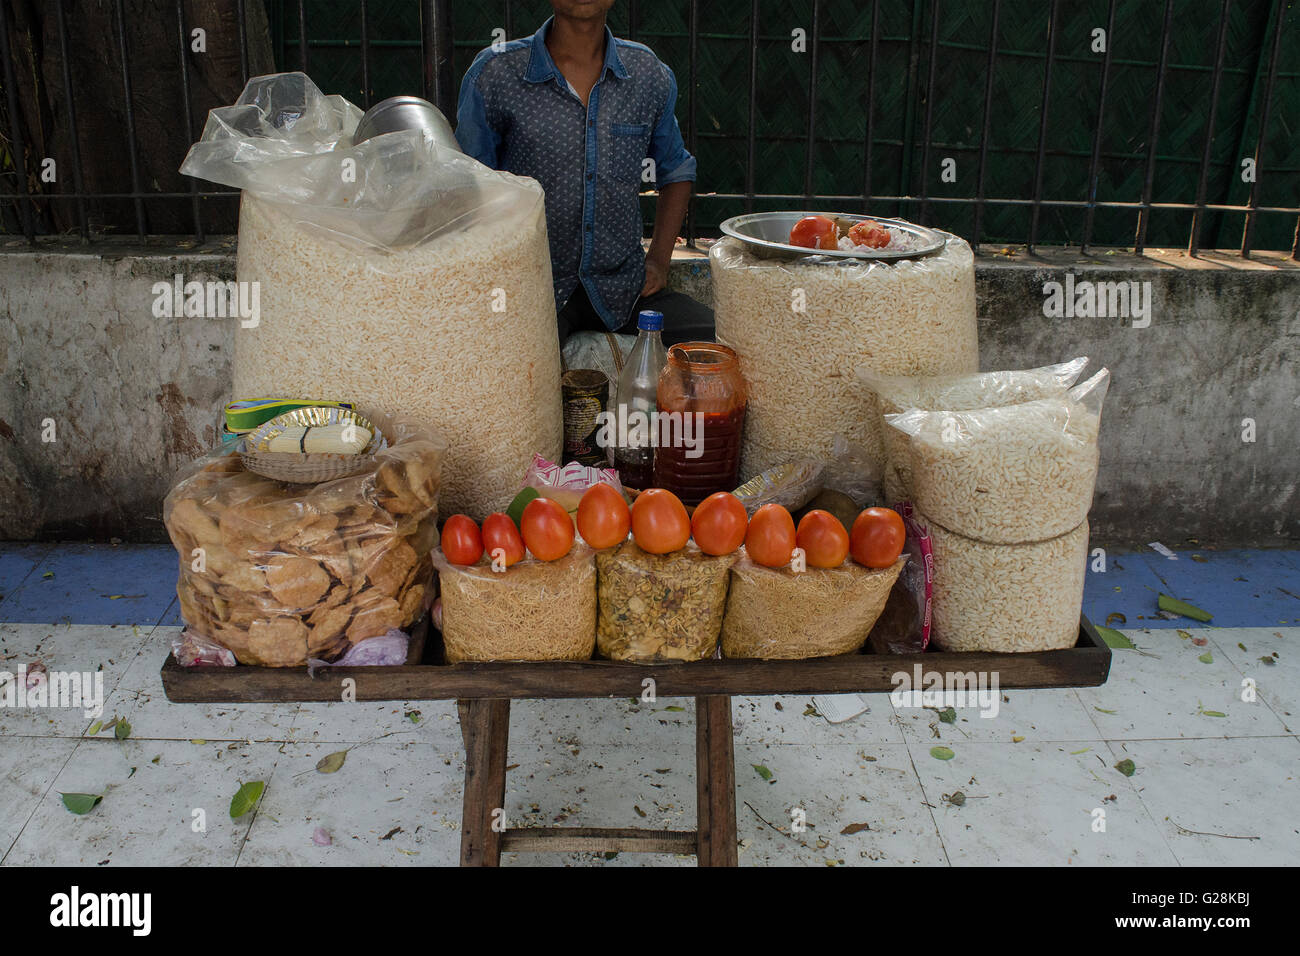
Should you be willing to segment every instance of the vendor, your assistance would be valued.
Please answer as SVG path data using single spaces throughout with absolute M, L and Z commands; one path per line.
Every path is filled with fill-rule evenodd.
M 615 38 L 605 22 L 614 0 L 552 0 L 554 14 L 532 37 L 494 45 L 479 52 L 463 79 L 459 98 L 456 135 L 463 151 L 488 166 L 538 180 L 543 188 L 561 343 L 572 331 L 587 330 L 635 333 L 638 311 L 650 308 L 664 313 L 664 343 L 714 339 L 713 311 L 690 297 L 667 289 L 668 270 L 674 245 L 688 207 L 697 161 L 685 148 L 674 112 L 677 90 L 673 72 L 644 45 Z M 658 190 L 656 218 L 649 251 L 643 253 L 639 191 L 653 181 Z

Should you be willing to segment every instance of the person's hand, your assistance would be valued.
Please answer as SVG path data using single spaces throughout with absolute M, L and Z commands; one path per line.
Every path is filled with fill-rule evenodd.
M 645 280 L 640 295 L 644 297 L 651 295 L 666 288 L 668 276 L 668 265 L 656 259 L 647 257 L 645 265 Z

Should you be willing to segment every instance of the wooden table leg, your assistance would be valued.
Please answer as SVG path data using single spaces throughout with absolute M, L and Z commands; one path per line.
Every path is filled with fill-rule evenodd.
M 697 724 L 697 814 L 698 838 L 697 861 L 700 866 L 737 866 L 735 775 L 730 695 L 696 696 Z
M 505 827 L 504 806 L 510 703 L 509 699 L 458 700 L 458 715 L 466 751 L 466 764 L 462 821 L 461 866 L 499 866 L 503 831 L 492 828 L 495 821 L 500 828 Z

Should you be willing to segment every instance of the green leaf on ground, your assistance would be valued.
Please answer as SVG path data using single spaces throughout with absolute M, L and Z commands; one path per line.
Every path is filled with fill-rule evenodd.
M 327 774 L 336 772 L 343 767 L 346 759 L 347 751 L 338 751 L 330 754 L 320 759 L 316 765 L 316 770 L 321 773 Z
M 1212 614 L 1196 606 L 1161 593 L 1158 596 L 1158 609 L 1203 622 L 1208 622 L 1212 620 Z
M 960 790 L 955 792 L 948 797 L 948 802 L 952 805 L 960 807 L 964 805 L 966 801 L 966 795 Z
M 265 786 L 265 781 L 251 781 L 242 785 L 232 799 L 229 810 L 231 819 L 237 819 L 255 807 L 263 793 Z
M 1266 665 L 1270 665 L 1271 666 L 1276 665 L 1276 660 L 1273 656 L 1266 655 L 1259 658 L 1260 662 Z
M 98 734 L 102 729 L 103 725 L 103 721 L 95 721 L 87 731 L 87 735 L 94 736 Z
M 941 722 L 949 724 L 955 724 L 956 718 L 956 713 L 954 707 L 949 707 L 938 713 L 938 717 Z
M 1136 649 L 1132 641 L 1119 631 L 1106 626 L 1095 626 L 1098 634 L 1106 645 L 1112 648 L 1131 649 Z
M 930 755 L 936 759 L 945 761 L 953 759 L 955 755 L 953 751 L 949 748 L 944 746 L 935 746 L 930 749 Z
M 770 782 L 773 778 L 773 773 L 765 765 L 755 764 L 751 765 L 758 775 L 765 781 Z
M 131 725 L 126 720 L 122 720 L 115 726 L 114 733 L 117 740 L 124 740 L 129 738 L 131 734 Z
M 1133 777 L 1136 768 L 1133 760 L 1127 758 L 1113 765 L 1115 769 L 1127 777 Z
M 1116 715 L 1118 712 L 1115 710 L 1111 710 L 1099 707 L 1094 704 L 1094 710 L 1103 713 L 1110 715 Z
M 1214 663 L 1213 662 L 1212 652 L 1207 651 L 1203 654 L 1198 656 L 1198 660 L 1203 663 L 1208 664 Z
M 60 793 L 62 802 L 69 811 L 77 815 L 85 815 L 102 801 L 103 795 L 80 793 Z

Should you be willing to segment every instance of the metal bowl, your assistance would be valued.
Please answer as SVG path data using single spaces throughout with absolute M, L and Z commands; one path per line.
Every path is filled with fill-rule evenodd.
M 431 103 L 419 97 L 408 95 L 389 97 L 372 106 L 362 117 L 354 133 L 352 142 L 354 146 L 376 136 L 401 130 L 418 129 L 425 131 L 439 146 L 461 151 L 450 124 L 443 114 Z
M 749 214 L 730 218 L 719 226 L 723 233 L 740 241 L 755 255 L 761 258 L 792 258 L 828 262 L 847 259 L 890 261 L 919 258 L 935 254 L 943 249 L 947 241 L 946 237 L 937 231 L 902 220 L 862 215 L 824 212 L 781 211 Z M 914 242 L 913 248 L 904 249 L 830 250 L 814 250 L 790 244 L 788 240 L 792 227 L 803 217 L 819 215 L 851 224 L 861 221 L 869 220 L 905 234 Z

